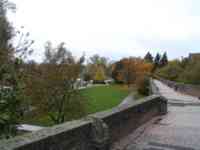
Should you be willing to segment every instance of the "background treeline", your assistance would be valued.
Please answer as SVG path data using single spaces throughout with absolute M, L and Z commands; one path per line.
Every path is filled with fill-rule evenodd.
M 189 84 L 200 84 L 200 58 L 198 59 L 194 59 L 187 57 L 186 58 L 178 59 L 173 60 L 168 62 L 168 64 L 164 67 L 160 68 L 157 70 L 156 70 L 155 74 L 160 77 L 170 80 L 184 83 Z

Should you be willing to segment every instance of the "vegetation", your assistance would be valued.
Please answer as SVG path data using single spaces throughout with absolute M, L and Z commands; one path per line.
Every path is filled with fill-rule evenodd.
M 87 105 L 85 105 L 85 115 L 102 111 L 113 108 L 114 107 L 121 103 L 124 98 L 128 95 L 129 91 L 127 86 L 125 85 L 113 85 L 105 86 L 107 85 L 104 85 L 100 86 L 96 86 L 80 90 L 80 95 L 87 101 Z M 54 123 L 49 117 L 46 113 L 40 113 L 40 115 L 35 115 L 32 117 L 26 117 L 23 122 L 25 123 L 29 123 L 39 125 L 46 126 L 53 125 Z M 66 118 L 70 120 L 71 120 L 81 117 L 77 115 L 70 118 Z M 73 108 L 78 112 L 80 111 L 78 106 Z M 70 112 L 68 111 L 67 111 L 68 113 Z
M 178 79 L 178 81 L 184 82 L 182 83 L 195 84 L 200 85 L 200 62 L 193 62 L 189 64 L 188 64 L 186 68 L 185 66 L 184 72 L 183 70 Z
M 168 63 L 168 59 L 166 51 L 161 58 L 160 61 L 160 67 L 163 67 L 167 65 Z
M 88 62 L 85 68 L 85 71 L 83 75 L 83 78 L 87 80 L 87 81 L 92 80 L 94 80 L 94 82 L 101 83 L 109 77 L 110 77 L 111 72 L 110 69 L 110 65 L 111 67 L 109 60 L 107 58 L 99 56 L 99 55 L 96 54 L 91 57 L 90 57 Z
M 146 96 L 149 94 L 149 77 L 151 74 L 154 67 L 152 61 L 153 63 L 153 58 L 151 54 L 148 52 L 144 59 L 131 57 L 129 58 L 125 58 L 115 63 L 113 67 L 113 71 L 112 76 L 115 80 L 118 83 L 122 83 L 126 84 L 130 87 L 135 87 L 136 84 L 137 92 L 138 90 L 137 95 L 141 95 Z
M 0 94 L 0 137 L 3 137 L 8 138 L 12 136 L 16 135 L 17 131 L 16 128 L 16 124 L 17 124 L 21 121 L 22 117 L 25 107 L 25 99 L 23 91 L 24 85 L 23 87 L 22 80 L 23 76 L 18 75 L 20 74 L 23 75 L 17 69 L 19 64 L 17 62 L 13 65 L 5 65 L 1 66 L 0 74 L 1 76 L 0 80 L 1 78 Z
M 144 61 L 148 63 L 153 63 L 153 57 L 150 52 L 147 52 L 147 53 L 144 58 Z
M 153 65 L 154 66 L 153 71 L 154 71 L 160 67 L 160 61 L 161 55 L 158 53 L 157 53 L 154 60 Z
M 156 74 L 161 77 L 166 78 L 166 79 L 175 81 L 178 80 L 180 74 L 183 70 L 183 68 L 181 68 L 179 60 L 173 60 L 175 61 L 170 61 L 167 66 L 164 67 L 157 70 Z
M 99 66 L 98 65 L 94 78 L 94 82 L 96 83 L 100 83 L 104 82 L 104 81 L 106 78 L 105 73 L 103 67 Z
M 81 64 L 83 63 L 84 59 L 80 59 L 76 61 L 70 52 L 64 47 L 64 43 L 62 43 L 55 48 L 54 49 L 48 41 L 46 48 L 44 62 L 38 66 L 36 70 L 29 75 L 26 84 L 27 86 L 26 91 L 30 98 L 32 102 L 32 106 L 36 108 L 38 113 L 47 114 L 51 119 L 54 124 L 62 123 L 73 118 L 79 117 L 84 115 L 84 108 L 85 102 L 81 97 L 77 88 L 74 87 L 76 80 L 79 76 L 81 68 Z
M 182 60 L 178 60 L 178 59 L 170 61 L 169 61 L 167 65 L 161 68 L 156 71 L 156 75 L 163 78 L 174 81 L 186 83 L 191 84 L 200 84 L 200 62 L 199 60 L 195 60 L 195 61 L 188 58 L 183 58 Z
M 137 89 L 139 94 L 146 96 L 150 95 L 149 94 L 149 92 L 150 80 L 148 76 L 142 76 L 138 78 L 137 77 L 136 83 Z
M 28 53 L 26 52 L 30 53 L 30 47 L 33 42 L 30 42 L 24 37 L 18 45 L 17 48 L 10 42 L 15 34 L 15 33 L 6 16 L 7 10 L 15 10 L 15 5 L 5 0 L 1 0 L 0 3 L 0 138 L 8 138 L 17 134 L 16 125 L 21 121 L 23 114 L 27 108 L 26 95 L 25 97 L 24 90 L 25 87 L 24 82 L 24 75 L 22 67 L 22 58 Z M 20 56 L 16 57 L 17 53 Z M 27 45 L 27 43 L 31 43 Z M 26 42 L 23 41 L 26 40 Z
M 124 83 L 129 85 L 134 84 L 138 77 L 142 76 L 146 74 L 150 74 L 152 70 L 153 66 L 151 63 L 148 63 L 143 60 L 143 59 L 131 57 L 130 58 L 126 58 L 122 59 L 114 64 L 113 69 L 112 76 L 114 80 L 118 83 Z
M 1 64 L 6 64 L 11 58 L 12 56 L 13 58 L 13 53 L 14 51 L 12 46 L 10 42 L 13 36 L 13 29 L 9 22 L 8 21 L 7 17 L 6 16 L 7 11 L 10 7 L 7 6 L 12 5 L 12 4 L 7 1 L 3 0 L 3 1 L 1 0 L 0 3 L 0 64 L 3 65 Z

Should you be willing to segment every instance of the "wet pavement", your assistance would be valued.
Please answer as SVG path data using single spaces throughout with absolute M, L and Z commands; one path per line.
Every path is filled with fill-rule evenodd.
M 164 116 L 160 116 L 154 119 L 141 127 L 123 139 L 118 143 L 114 144 L 113 149 L 124 150 L 200 150 L 200 102 L 198 98 L 178 93 L 172 89 L 168 87 L 162 83 L 156 80 L 155 83 L 159 89 L 161 95 L 169 99 L 168 110 L 168 114 Z

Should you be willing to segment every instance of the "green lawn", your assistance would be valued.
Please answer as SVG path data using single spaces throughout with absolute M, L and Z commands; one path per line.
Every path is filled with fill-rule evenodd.
M 87 109 L 86 109 L 88 113 L 93 113 L 109 109 L 116 106 L 121 103 L 123 99 L 127 96 L 129 92 L 128 93 L 128 89 L 126 86 L 118 85 L 110 85 L 108 86 L 98 86 L 85 89 L 81 90 L 81 94 L 87 99 L 88 103 Z

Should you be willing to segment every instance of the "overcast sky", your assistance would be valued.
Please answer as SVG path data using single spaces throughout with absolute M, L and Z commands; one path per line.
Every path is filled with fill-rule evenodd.
M 133 56 L 144 56 L 148 50 L 153 53 L 166 51 L 171 59 L 183 56 L 187 56 L 189 52 L 200 52 L 200 0 L 13 0 L 17 6 L 17 12 L 10 17 L 16 27 L 25 26 L 25 30 L 30 32 L 31 38 L 35 40 L 34 46 L 36 50 L 33 56 L 36 60 L 40 60 L 43 53 L 43 47 L 45 42 L 49 40 L 56 44 L 60 42 L 66 42 L 66 47 L 70 49 L 74 55 L 79 56 L 84 52 L 89 56 L 97 53 L 115 60 L 122 57 Z

